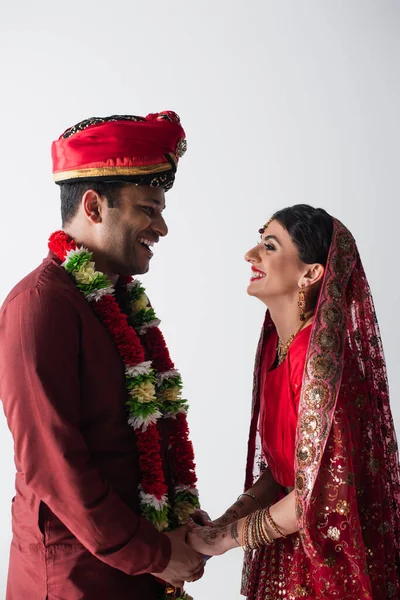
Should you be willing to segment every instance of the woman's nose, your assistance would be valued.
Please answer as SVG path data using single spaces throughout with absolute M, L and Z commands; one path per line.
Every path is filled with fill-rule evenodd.
M 256 262 L 257 258 L 257 247 L 254 247 L 245 254 L 245 261 L 252 263 Z

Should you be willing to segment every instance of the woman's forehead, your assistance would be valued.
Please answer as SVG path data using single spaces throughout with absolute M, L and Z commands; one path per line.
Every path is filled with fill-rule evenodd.
M 284 240 L 285 238 L 286 237 L 290 237 L 288 233 L 284 227 L 276 220 L 274 219 L 270 219 L 266 224 L 266 225 L 262 234 L 263 237 L 270 235 L 281 236 Z

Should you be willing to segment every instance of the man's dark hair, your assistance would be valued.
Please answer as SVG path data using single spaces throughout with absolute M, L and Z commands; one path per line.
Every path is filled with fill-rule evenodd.
M 82 197 L 86 191 L 93 190 L 100 195 L 106 197 L 109 207 L 114 207 L 118 200 L 120 191 L 126 183 L 117 181 L 111 182 L 85 181 L 80 182 L 68 183 L 60 184 L 61 209 L 62 225 L 63 227 L 72 221 L 77 213 Z
M 333 228 L 333 222 L 332 218 L 324 209 L 316 208 L 303 204 L 293 206 L 283 209 L 277 212 L 273 215 L 273 219 L 277 220 L 289 233 L 299 252 L 299 257 L 304 263 L 309 264 L 319 263 L 325 266 L 327 261 L 332 238 Z

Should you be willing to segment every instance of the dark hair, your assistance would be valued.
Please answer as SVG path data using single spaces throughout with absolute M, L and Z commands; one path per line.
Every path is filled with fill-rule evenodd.
M 63 227 L 70 222 L 75 216 L 78 210 L 82 197 L 86 191 L 93 190 L 100 195 L 105 196 L 109 207 L 114 207 L 118 200 L 119 196 L 119 192 L 126 183 L 116 181 L 110 182 L 88 181 L 81 181 L 83 182 L 65 183 L 60 184 L 61 211 L 62 223 Z
M 278 221 L 288 232 L 299 251 L 299 257 L 304 263 L 309 264 L 319 263 L 325 266 L 327 261 L 332 238 L 333 228 L 333 219 L 324 209 L 316 208 L 303 204 L 299 204 L 276 212 L 272 218 Z

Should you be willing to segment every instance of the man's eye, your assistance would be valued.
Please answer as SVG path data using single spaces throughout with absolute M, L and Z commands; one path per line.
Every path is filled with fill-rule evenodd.
M 145 212 L 150 216 L 153 216 L 154 212 L 154 208 L 146 206 L 144 206 L 142 207 Z

